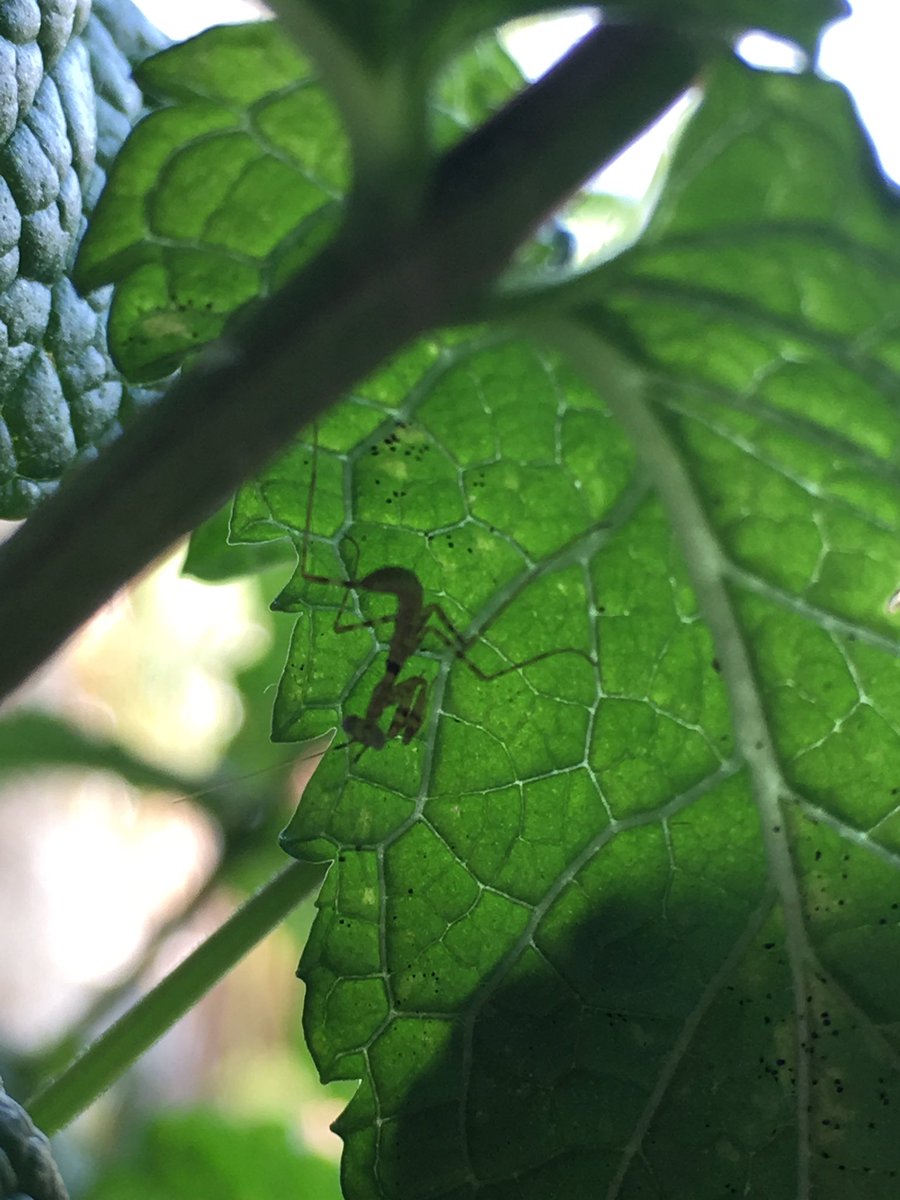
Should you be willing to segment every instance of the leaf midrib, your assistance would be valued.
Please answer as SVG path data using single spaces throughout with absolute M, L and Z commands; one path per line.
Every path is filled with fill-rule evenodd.
M 777 892 L 783 911 L 787 954 L 791 972 L 796 1030 L 797 1195 L 809 1194 L 809 1102 L 811 1082 L 808 1057 L 801 1049 L 809 1040 L 808 1016 L 804 999 L 811 952 L 802 914 L 802 900 L 788 845 L 782 803 L 790 799 L 791 789 L 784 780 L 744 637 L 726 585 L 729 564 L 691 482 L 686 465 L 653 412 L 648 399 L 648 377 L 584 325 L 558 320 L 542 324 L 540 332 L 562 351 L 605 400 L 626 431 L 668 517 L 684 558 L 701 612 L 713 641 L 731 713 L 737 753 L 748 768 L 772 885 Z

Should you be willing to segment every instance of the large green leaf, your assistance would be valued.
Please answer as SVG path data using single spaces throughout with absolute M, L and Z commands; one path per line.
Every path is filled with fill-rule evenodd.
M 395 562 L 413 571 L 456 627 L 475 636 L 470 656 L 487 671 L 546 650 L 585 650 L 598 664 L 568 652 L 484 683 L 433 634 L 403 669 L 428 681 L 428 702 L 420 735 L 353 758 L 356 747 L 329 753 L 282 840 L 295 856 L 334 858 L 300 970 L 308 986 L 305 1028 L 324 1078 L 361 1078 L 360 1090 L 340 1121 L 347 1197 L 668 1197 L 894 1197 L 900 1166 L 892 1114 L 900 1086 L 900 828 L 897 821 L 900 709 L 896 621 L 885 608 L 899 578 L 898 214 L 876 177 L 843 91 L 811 78 L 768 77 L 730 63 L 711 80 L 705 104 L 677 152 L 667 193 L 644 243 L 619 259 L 551 293 L 507 307 L 530 340 L 462 333 L 421 344 L 363 387 L 321 428 L 309 569 L 334 585 L 296 575 L 275 604 L 301 613 L 276 705 L 276 735 L 302 738 L 363 711 L 383 671 L 392 622 L 335 633 L 344 580 Z M 232 531 L 245 539 L 287 535 L 303 548 L 312 450 L 301 445 L 238 499 Z M 396 602 L 350 590 L 360 621 L 395 611 Z

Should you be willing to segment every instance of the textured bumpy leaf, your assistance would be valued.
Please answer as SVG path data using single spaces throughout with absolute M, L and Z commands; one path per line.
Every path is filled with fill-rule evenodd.
M 4 1091 L 0 1081 L 0 1200 L 68 1200 L 68 1195 L 52 1155 L 47 1139 L 33 1124 L 26 1110 Z
M 710 83 L 706 102 L 679 149 L 663 204 L 640 247 L 538 301 L 526 314 L 531 340 L 500 339 L 470 331 L 421 344 L 357 391 L 321 428 L 308 571 L 334 583 L 294 576 L 275 606 L 301 613 L 275 710 L 277 736 L 303 738 L 366 710 L 386 659 L 398 598 L 340 584 L 392 563 L 416 572 L 428 600 L 473 641 L 467 656 L 487 674 L 543 651 L 563 651 L 486 683 L 452 652 L 437 617 L 397 679 L 421 676 L 428 690 L 422 729 L 410 744 L 329 752 L 282 840 L 291 854 L 334 859 L 303 961 L 307 1034 L 324 1077 L 363 1081 L 338 1127 L 346 1142 L 343 1180 L 347 1197 L 640 1197 L 709 1200 L 738 1196 L 892 1199 L 900 1174 L 894 1110 L 900 1099 L 900 826 L 897 819 L 900 724 L 897 619 L 885 610 L 900 576 L 898 212 L 876 178 L 843 91 L 811 78 L 768 77 L 730 63 Z M 232 535 L 251 540 L 287 534 L 302 549 L 312 454 L 301 445 L 238 499 Z
M 154 34 L 127 0 L 98 0 L 91 16 L 88 0 L 34 0 L 0 6 L 0 271 L 0 516 L 22 517 L 55 486 L 62 472 L 74 462 L 90 456 L 120 430 L 120 421 L 144 394 L 124 388 L 107 352 L 105 326 L 109 294 L 78 295 L 67 278 L 82 227 L 102 185 L 105 170 L 141 109 L 141 94 L 130 78 L 132 64 L 151 50 Z

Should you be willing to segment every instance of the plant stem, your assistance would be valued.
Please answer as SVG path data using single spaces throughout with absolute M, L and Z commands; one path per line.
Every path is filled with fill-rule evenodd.
M 96 1099 L 142 1054 L 183 1015 L 232 967 L 322 881 L 324 867 L 293 862 L 250 898 L 223 925 L 76 1059 L 64 1072 L 33 1097 L 27 1107 L 37 1126 L 49 1134 L 64 1126 Z

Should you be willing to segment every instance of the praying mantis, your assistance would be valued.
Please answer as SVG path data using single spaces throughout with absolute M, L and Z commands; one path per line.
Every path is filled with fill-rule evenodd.
M 399 679 L 409 661 L 423 646 L 426 636 L 434 637 L 454 653 L 478 679 L 488 682 L 560 654 L 576 654 L 596 666 L 596 661 L 583 651 L 575 648 L 563 648 L 544 651 L 490 673 L 484 672 L 468 655 L 476 638 L 467 639 L 457 629 L 439 603 L 426 603 L 423 585 L 414 571 L 404 566 L 389 565 L 377 568 L 358 578 L 338 578 L 309 572 L 309 547 L 315 490 L 317 485 L 318 429 L 313 425 L 311 473 L 300 567 L 301 576 L 308 582 L 344 589 L 345 593 L 332 628 L 338 634 L 365 627 L 387 624 L 393 625 L 387 647 L 384 672 L 374 687 L 363 715 L 346 714 L 341 725 L 349 740 L 344 745 L 359 745 L 356 760 L 367 750 L 380 750 L 398 736 L 405 745 L 415 737 L 425 718 L 429 683 L 420 673 Z M 343 618 L 350 596 L 353 591 L 391 595 L 397 600 L 394 613 L 361 621 L 346 622 Z M 391 716 L 386 732 L 380 723 L 388 712 Z

